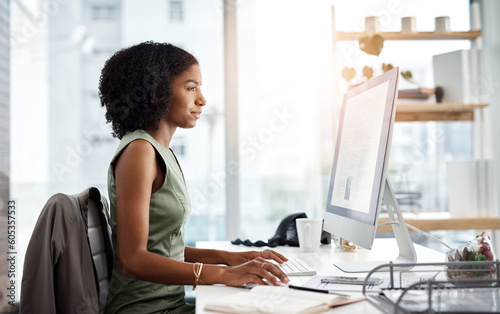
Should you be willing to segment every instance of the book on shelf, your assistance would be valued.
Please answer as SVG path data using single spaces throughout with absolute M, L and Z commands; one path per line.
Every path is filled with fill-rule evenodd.
M 354 293 L 348 296 L 341 296 L 333 294 L 294 290 L 287 287 L 269 286 L 257 286 L 251 289 L 224 296 L 224 297 L 210 301 L 205 304 L 205 310 L 229 313 L 320 313 L 334 307 L 361 301 L 365 299 L 361 293 Z
M 411 89 L 402 89 L 398 91 L 398 98 L 403 99 L 421 99 L 423 100 L 431 98 L 434 94 L 435 93 L 435 89 L 431 88 L 415 88 Z

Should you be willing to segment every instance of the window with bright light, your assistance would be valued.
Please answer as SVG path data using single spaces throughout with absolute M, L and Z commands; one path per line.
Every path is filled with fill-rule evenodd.
M 92 19 L 95 20 L 104 20 L 115 19 L 119 14 L 118 8 L 114 6 L 108 5 L 95 5 L 91 7 Z
M 142 0 L 124 1 L 112 0 L 100 5 L 86 1 L 59 1 L 55 0 L 50 12 L 42 3 L 27 7 L 18 2 L 11 2 L 11 40 L 11 170 L 10 195 L 18 201 L 19 208 L 18 221 L 19 274 L 21 274 L 25 251 L 38 216 L 50 196 L 56 193 L 76 194 L 91 186 L 96 187 L 107 197 L 107 173 L 109 163 L 120 141 L 111 136 L 111 127 L 106 123 L 97 92 L 101 69 L 108 58 L 119 49 L 144 41 L 170 42 L 194 54 L 200 63 L 203 77 L 203 92 L 209 103 L 196 128 L 187 130 L 178 130 L 172 144 L 183 170 L 194 207 L 187 228 L 186 243 L 193 245 L 196 240 L 221 239 L 225 237 L 224 177 L 219 175 L 224 169 L 223 89 L 222 14 L 221 8 L 208 1 L 175 2 L 193 16 L 193 24 L 172 28 L 158 27 L 169 23 L 171 17 L 164 14 L 171 2 L 159 1 L 145 5 Z
M 275 0 L 271 1 L 255 1 L 250 13 L 242 10 L 241 19 L 249 23 L 240 32 L 242 38 L 239 67 L 241 72 L 241 98 L 240 142 L 242 163 L 241 172 L 241 237 L 266 240 L 272 236 L 281 219 L 294 212 L 306 212 L 308 216 L 321 217 L 325 205 L 335 143 L 337 114 L 343 95 L 351 85 L 361 82 L 363 66 L 372 66 L 376 75 L 381 74 L 383 63 L 389 63 L 413 74 L 413 83 L 400 77 L 400 90 L 422 87 L 434 88 L 432 55 L 471 48 L 470 40 L 440 41 L 385 41 L 380 56 L 368 55 L 360 50 L 358 41 L 339 41 L 336 50 L 338 73 L 332 73 L 331 4 L 335 6 L 335 26 L 337 31 L 364 32 L 366 16 L 379 16 L 381 32 L 399 32 L 401 28 L 401 17 L 415 16 L 417 31 L 433 32 L 436 16 L 449 16 L 451 30 L 456 31 L 470 30 L 468 1 L 415 2 L 411 1 L 353 1 L 309 2 L 306 6 L 302 3 Z M 471 122 L 397 122 L 393 134 L 389 176 L 404 212 L 448 211 L 447 162 L 451 160 L 473 158 L 473 127 Z M 356 69 L 356 78 L 348 84 L 343 80 L 340 71 L 344 66 Z
M 184 18 L 184 5 L 182 0 L 171 0 L 169 3 L 169 13 L 170 21 L 175 22 L 182 22 Z

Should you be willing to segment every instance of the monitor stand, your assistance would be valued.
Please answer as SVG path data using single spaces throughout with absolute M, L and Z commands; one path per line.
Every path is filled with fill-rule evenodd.
M 407 227 L 405 223 L 388 178 L 385 180 L 384 194 L 383 198 L 387 209 L 388 214 L 393 230 L 399 251 L 399 255 L 396 259 L 392 261 L 395 264 L 415 264 L 417 261 L 417 257 L 416 252 Z M 335 266 L 344 272 L 349 273 L 369 272 L 378 266 L 391 263 L 389 261 L 368 261 L 364 262 L 339 262 L 335 263 Z M 414 266 L 408 266 L 403 266 L 392 268 L 397 271 L 410 269 Z M 389 268 L 383 269 L 380 271 L 389 271 Z M 397 220 L 395 219 L 395 215 L 397 216 Z

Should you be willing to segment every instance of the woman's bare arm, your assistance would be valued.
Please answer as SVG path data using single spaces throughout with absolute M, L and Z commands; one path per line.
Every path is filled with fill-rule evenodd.
M 155 150 L 146 140 L 136 140 L 129 144 L 121 154 L 115 166 L 117 219 L 117 250 L 119 262 L 124 275 L 138 279 L 153 282 L 168 284 L 192 284 L 195 280 L 192 263 L 178 261 L 147 251 L 147 242 L 149 230 L 149 204 L 153 186 L 159 175 L 156 160 L 157 156 Z M 288 280 L 278 267 L 270 263 L 266 263 L 264 258 L 258 257 L 237 266 L 230 267 L 214 265 L 204 265 L 201 277 L 202 282 L 207 284 L 222 283 L 228 285 L 241 285 L 248 282 L 265 283 L 261 280 L 264 278 L 271 283 L 278 284 L 278 278 L 286 283 Z M 210 252 L 205 252 L 209 254 L 196 260 L 202 262 L 211 260 L 217 264 L 224 257 Z M 193 258 L 204 252 L 190 248 L 187 252 L 187 261 L 195 261 Z

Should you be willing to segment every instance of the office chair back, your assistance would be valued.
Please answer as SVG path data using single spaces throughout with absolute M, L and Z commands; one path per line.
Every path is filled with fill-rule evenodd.
M 110 240 L 111 230 L 109 223 L 109 216 L 104 213 L 109 213 L 109 210 L 107 202 L 96 202 L 97 196 L 92 197 L 92 194 L 96 192 L 91 190 L 91 196 L 89 199 L 87 208 L 88 212 L 87 214 L 88 238 L 94 266 L 96 281 L 98 285 L 99 299 L 101 306 L 105 304 L 109 288 L 109 283 L 111 278 L 113 258 L 111 242 Z M 105 212 L 97 207 L 104 206 Z
M 98 189 L 91 187 L 77 195 L 55 194 L 47 202 L 40 214 L 32 235 L 26 252 L 21 289 L 20 313 L 103 313 L 111 277 L 113 258 L 113 251 L 111 239 L 111 228 L 109 224 L 109 207 L 106 199 L 99 193 Z

